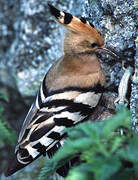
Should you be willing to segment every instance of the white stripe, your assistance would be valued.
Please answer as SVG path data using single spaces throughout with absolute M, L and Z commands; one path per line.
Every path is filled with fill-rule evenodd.
M 60 143 L 62 147 L 65 141 L 65 139 L 64 138 L 60 140 Z
M 20 162 L 22 164 L 28 164 L 30 161 L 25 162 L 21 160 L 21 157 L 19 153 L 17 153 L 17 158 L 18 162 Z
M 61 134 L 61 132 L 64 128 L 65 130 L 65 126 L 55 126 L 52 130 L 52 131 L 57 132 Z
M 48 151 L 50 149 L 59 141 L 57 140 L 55 140 L 46 150 Z
M 77 120 L 73 123 L 75 124 L 81 121 L 86 117 L 88 116 L 81 116 L 77 119 L 79 120 Z
M 46 126 L 54 123 L 53 117 L 51 117 L 49 118 L 43 122 L 42 122 L 38 125 L 37 123 L 37 129 L 36 127 L 35 131 L 43 127 L 44 126 Z
M 44 114 L 41 114 L 29 124 L 27 128 L 33 128 L 31 127 L 36 125 L 37 126 L 39 125 L 35 124 L 38 119 L 44 116 Z
M 52 96 L 47 97 L 44 101 L 44 103 L 48 102 L 52 100 Z
M 53 142 L 53 139 L 49 138 L 45 136 L 41 137 L 43 138 L 39 138 L 41 139 L 39 140 L 42 145 L 47 146 Z
M 62 110 L 68 106 L 59 106 L 61 107 L 57 107 L 51 108 L 45 107 L 40 109 L 41 112 L 57 112 L 61 110 Z
M 82 117 L 80 114 L 80 112 L 75 112 L 71 113 L 67 111 L 65 111 L 61 113 L 54 116 L 56 118 L 67 118 L 73 120 L 71 121 L 76 121 Z
M 47 137 L 50 133 L 51 135 L 51 132 L 54 132 L 52 131 L 60 133 L 62 136 L 61 131 L 65 129 L 65 126 L 55 126 L 54 128 L 49 131 L 46 135 Z
M 31 111 L 33 107 L 33 104 L 32 104 L 27 114 L 22 126 L 24 126 L 29 114 Z
M 99 93 L 95 94 L 94 92 L 86 92 L 88 93 L 83 93 L 76 97 L 74 101 L 75 102 L 79 103 L 77 102 L 92 106 L 93 107 L 95 107 L 99 101 L 99 100 L 101 96 L 101 94 Z
M 74 20 L 81 22 L 82 22 L 80 19 L 74 16 L 73 15 Z
M 31 126 L 30 130 L 27 136 L 24 141 L 28 141 L 29 140 L 32 133 L 38 125 L 36 124 L 32 126 Z
M 61 23 L 64 23 L 64 14 L 65 16 L 64 12 L 60 11 L 60 14 L 61 16 L 59 20 Z
M 22 160 L 23 160 L 29 157 L 29 154 L 28 156 L 22 157 L 19 158 Z
M 37 108 L 40 109 L 40 107 L 38 101 L 38 97 L 39 93 L 38 92 L 35 103 Z
M 28 151 L 30 155 L 34 158 L 40 153 L 35 149 L 30 146 L 30 144 L 29 144 L 26 146 L 25 147 Z
M 44 101 L 46 98 L 43 92 L 43 86 L 41 84 L 40 93 L 42 102 L 44 102 Z
M 64 12 L 60 11 L 61 16 L 64 16 L 66 14 Z
M 44 101 L 45 102 L 43 103 L 48 102 L 52 100 L 64 99 L 68 100 L 72 100 L 77 97 L 80 93 L 81 92 L 75 91 L 67 91 L 69 92 L 58 93 L 60 94 L 55 94 L 46 98 Z

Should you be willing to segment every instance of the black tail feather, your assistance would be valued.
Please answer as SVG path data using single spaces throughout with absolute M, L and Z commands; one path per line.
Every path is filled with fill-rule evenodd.
M 14 157 L 9 163 L 9 165 L 5 172 L 5 176 L 7 177 L 13 174 L 17 171 L 25 167 L 27 165 L 23 164 L 22 165 L 19 161 L 18 163 L 16 156 L 14 156 Z
M 8 164 L 8 168 L 6 169 L 5 173 L 4 173 L 6 177 L 10 176 L 20 170 L 25 167 L 31 163 L 35 160 L 42 155 L 41 152 L 40 154 L 30 161 L 29 163 L 25 164 L 20 163 L 17 159 L 16 155 L 14 156 L 12 160 L 10 160 Z

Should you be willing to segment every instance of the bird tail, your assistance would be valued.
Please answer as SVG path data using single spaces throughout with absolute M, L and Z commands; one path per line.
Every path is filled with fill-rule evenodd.
M 15 155 L 12 160 L 9 161 L 9 165 L 5 172 L 5 176 L 7 177 L 13 174 L 17 171 L 25 167 L 26 165 L 19 162 L 17 159 L 16 155 Z
M 6 177 L 10 176 L 21 169 L 25 167 L 29 164 L 33 162 L 35 160 L 40 156 L 43 155 L 41 153 L 36 156 L 38 157 L 36 157 L 27 163 L 26 164 L 20 163 L 17 159 L 16 153 L 14 156 L 9 162 L 8 164 L 8 168 L 6 169 L 4 173 Z

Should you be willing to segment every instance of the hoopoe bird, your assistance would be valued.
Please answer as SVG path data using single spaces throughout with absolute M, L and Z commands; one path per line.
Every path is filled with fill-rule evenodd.
M 62 144 L 66 134 L 62 133 L 64 129 L 75 125 L 87 119 L 95 110 L 101 98 L 104 89 L 105 81 L 105 77 L 102 71 L 99 60 L 96 54 L 97 52 L 102 51 L 117 58 L 119 56 L 104 46 L 104 40 L 101 34 L 94 25 L 88 22 L 84 17 L 78 18 L 68 13 L 60 11 L 51 5 L 49 5 L 50 11 L 57 21 L 68 30 L 65 37 L 64 44 L 64 56 L 55 62 L 44 78 L 39 91 L 34 102 L 31 107 L 24 121 L 15 150 L 15 154 L 14 158 L 6 170 L 5 175 L 9 176 L 28 165 L 40 156 L 52 152 L 52 148 L 56 146 L 57 150 Z

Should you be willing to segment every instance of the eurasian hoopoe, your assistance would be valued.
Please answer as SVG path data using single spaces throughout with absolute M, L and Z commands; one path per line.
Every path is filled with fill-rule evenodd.
M 49 5 L 51 13 L 55 16 L 56 20 L 66 28 L 69 30 L 66 34 L 64 42 L 64 57 L 61 58 L 53 65 L 45 76 L 35 101 L 31 107 L 28 113 L 24 122 L 19 136 L 18 143 L 15 150 L 15 155 L 14 159 L 8 168 L 5 174 L 7 176 L 11 175 L 22 168 L 23 168 L 39 157 L 41 155 L 45 155 L 46 153 L 51 151 L 54 146 L 58 148 L 65 136 L 62 131 L 66 128 L 73 126 L 78 123 L 88 118 L 95 109 L 99 102 L 103 91 L 105 82 L 105 78 L 100 65 L 96 52 L 102 51 L 116 57 L 119 57 L 110 50 L 104 47 L 104 41 L 102 36 L 100 32 L 96 29 L 94 25 L 90 23 L 83 17 L 79 18 L 75 17 L 68 13 L 60 11 L 51 5 Z

